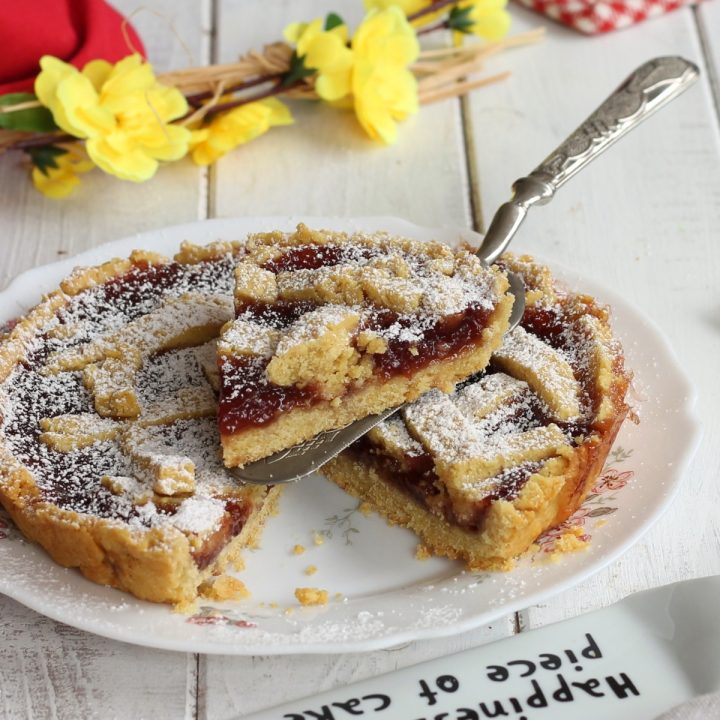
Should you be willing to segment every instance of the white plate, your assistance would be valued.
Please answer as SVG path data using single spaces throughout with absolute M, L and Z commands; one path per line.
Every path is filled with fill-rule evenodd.
M 253 594 L 250 600 L 205 606 L 191 617 L 175 614 L 168 607 L 139 601 L 126 594 L 86 581 L 78 572 L 56 566 L 42 550 L 26 542 L 8 522 L 0 517 L 0 591 L 46 616 L 90 632 L 136 644 L 188 652 L 254 654 L 350 652 L 382 648 L 417 639 L 443 636 L 466 631 L 548 598 L 584 580 L 614 560 L 640 538 L 671 502 L 699 439 L 699 424 L 692 412 L 693 393 L 666 340 L 650 322 L 619 297 L 577 275 L 553 266 L 554 273 L 570 286 L 587 292 L 612 305 L 616 332 L 624 342 L 627 364 L 635 374 L 635 390 L 642 396 L 640 425 L 625 422 L 599 488 L 568 523 L 581 526 L 592 539 L 586 551 L 565 555 L 559 563 L 546 562 L 555 534 L 546 535 L 535 555 L 524 558 L 511 573 L 465 573 L 457 563 L 439 559 L 415 560 L 416 537 L 411 533 L 357 512 L 357 502 L 319 476 L 289 487 L 282 498 L 280 515 L 270 520 L 263 535 L 262 549 L 245 554 L 247 568 L 240 576 Z M 217 219 L 146 233 L 104 245 L 76 257 L 30 271 L 18 277 L 0 297 L 0 323 L 26 311 L 77 264 L 95 264 L 140 247 L 172 254 L 184 238 L 201 244 L 217 239 L 238 239 L 253 231 L 293 228 L 297 222 L 339 230 L 386 230 L 426 240 L 433 238 L 455 245 L 462 239 L 477 243 L 480 238 L 467 230 L 421 228 L 395 218 L 274 218 Z M 299 608 L 292 594 L 300 585 L 329 589 L 332 601 L 323 608 Z M 313 543 L 313 531 L 325 534 L 324 544 Z M 303 555 L 292 554 L 296 543 L 308 548 Z M 303 570 L 313 564 L 319 569 L 311 578 Z

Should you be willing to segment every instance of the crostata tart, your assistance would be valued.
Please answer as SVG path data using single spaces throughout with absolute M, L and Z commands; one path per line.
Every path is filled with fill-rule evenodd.
M 264 233 L 250 236 L 235 272 L 235 320 L 225 326 L 218 344 L 221 389 L 218 418 L 226 466 L 240 466 L 311 438 L 317 434 L 414 399 L 434 387 L 450 392 L 456 383 L 483 369 L 506 331 L 513 298 L 507 291 L 507 279 L 499 269 L 485 267 L 474 254 L 435 243 L 427 243 L 380 234 L 356 235 L 310 230 L 302 225 L 293 233 Z
M 92 268 L 79 269 L 10 330 L 0 345 L 0 501 L 26 536 L 41 545 L 61 566 L 76 567 L 93 581 L 126 590 L 143 599 L 164 602 L 185 602 L 195 599 L 199 585 L 226 565 L 241 547 L 254 542 L 271 507 L 277 490 L 238 484 L 223 466 L 216 416 L 217 369 L 215 339 L 221 327 L 233 318 L 232 285 L 240 244 L 218 243 L 206 247 L 184 246 L 174 261 L 142 252 Z
M 624 369 L 622 350 L 609 328 L 607 310 L 589 297 L 560 290 L 547 269 L 529 259 L 505 256 L 501 264 L 523 275 L 527 287 L 526 310 L 520 326 L 509 333 L 491 359 L 487 371 L 468 380 L 449 395 L 433 390 L 369 432 L 363 439 L 321 469 L 326 476 L 394 523 L 414 530 L 427 550 L 435 554 L 463 560 L 472 569 L 507 568 L 514 557 L 526 550 L 543 531 L 564 521 L 581 504 L 601 469 L 628 410 L 624 399 L 630 378 Z

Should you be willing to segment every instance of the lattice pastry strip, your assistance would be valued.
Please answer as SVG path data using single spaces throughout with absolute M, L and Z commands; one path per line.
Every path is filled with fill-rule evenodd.
M 45 370 L 50 373 L 72 370 L 81 370 L 89 364 L 97 362 L 105 358 L 118 358 L 138 366 L 144 358 L 152 354 L 177 348 L 203 344 L 214 337 L 222 325 L 233 317 L 232 303 L 225 296 L 207 296 L 196 293 L 189 293 L 176 298 L 169 298 L 155 310 L 128 323 L 120 329 L 83 345 L 73 346 L 49 357 Z
M 83 413 L 81 414 L 66 414 L 49 418 L 42 418 L 39 424 L 42 431 L 39 437 L 41 441 L 51 448 L 59 452 L 69 452 L 90 446 L 97 442 L 109 441 L 115 439 L 123 425 L 117 421 L 100 417 L 93 413 Z
M 222 335 L 216 346 L 217 352 L 222 356 L 236 355 L 241 356 L 269 357 L 274 354 L 278 344 L 280 333 L 274 329 L 249 320 L 240 318 L 232 321 L 223 328 Z
M 453 402 L 460 412 L 470 418 L 479 421 L 496 411 L 502 406 L 510 403 L 524 396 L 528 396 L 530 392 L 528 384 L 522 380 L 518 380 L 504 373 L 496 373 L 483 377 L 480 381 L 465 386 L 459 390 L 453 398 Z
M 342 306 L 326 305 L 305 314 L 291 325 L 281 337 L 266 370 L 267 378 L 276 385 L 303 387 L 312 383 L 322 388 L 321 393 L 332 398 L 339 392 L 348 380 L 358 380 L 369 376 L 371 371 L 370 365 L 355 348 L 352 343 L 354 332 L 360 320 L 360 314 Z
M 425 453 L 423 446 L 414 438 L 410 435 L 403 420 L 396 414 L 372 428 L 368 434 L 368 439 L 386 454 L 404 465 L 407 457 L 418 457 Z
M 192 459 L 183 455 L 170 453 L 165 445 L 159 442 L 155 433 L 138 425 L 134 425 L 127 428 L 120 439 L 123 448 L 132 461 L 139 479 L 148 483 L 156 494 L 168 496 L 191 494 L 195 489 L 195 464 Z
M 175 395 L 145 405 L 140 416 L 136 422 L 141 426 L 158 425 L 168 425 L 178 420 L 208 417 L 214 417 L 217 410 L 217 401 L 210 384 L 196 386 L 191 386 L 179 389 Z
M 216 340 L 212 340 L 193 349 L 196 360 L 205 377 L 215 393 L 218 393 L 220 389 L 220 375 L 218 366 L 217 355 L 218 351 L 217 348 L 218 344 Z
M 555 418 L 560 421 L 570 421 L 579 417 L 581 413 L 580 401 L 582 389 L 570 365 L 558 351 L 521 327 L 518 327 L 506 335 L 500 348 L 493 354 L 493 363 L 514 377 L 526 381 L 532 390 L 541 397 L 551 410 Z

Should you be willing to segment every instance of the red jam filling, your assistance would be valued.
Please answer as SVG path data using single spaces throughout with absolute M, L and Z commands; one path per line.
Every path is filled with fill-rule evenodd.
M 225 514 L 218 529 L 211 534 L 200 547 L 191 551 L 195 563 L 201 571 L 213 563 L 229 542 L 241 532 L 251 512 L 251 504 L 245 501 L 232 499 L 225 502 Z

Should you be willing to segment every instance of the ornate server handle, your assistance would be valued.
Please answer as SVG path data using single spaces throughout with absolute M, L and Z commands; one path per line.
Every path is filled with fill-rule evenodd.
M 513 198 L 498 209 L 477 255 L 490 264 L 505 250 L 531 206 L 536 204 L 543 205 L 550 201 L 559 187 L 627 133 L 694 83 L 700 74 L 696 65 L 680 57 L 660 57 L 647 62 L 636 70 L 566 140 L 526 177 L 521 178 L 513 184 Z

